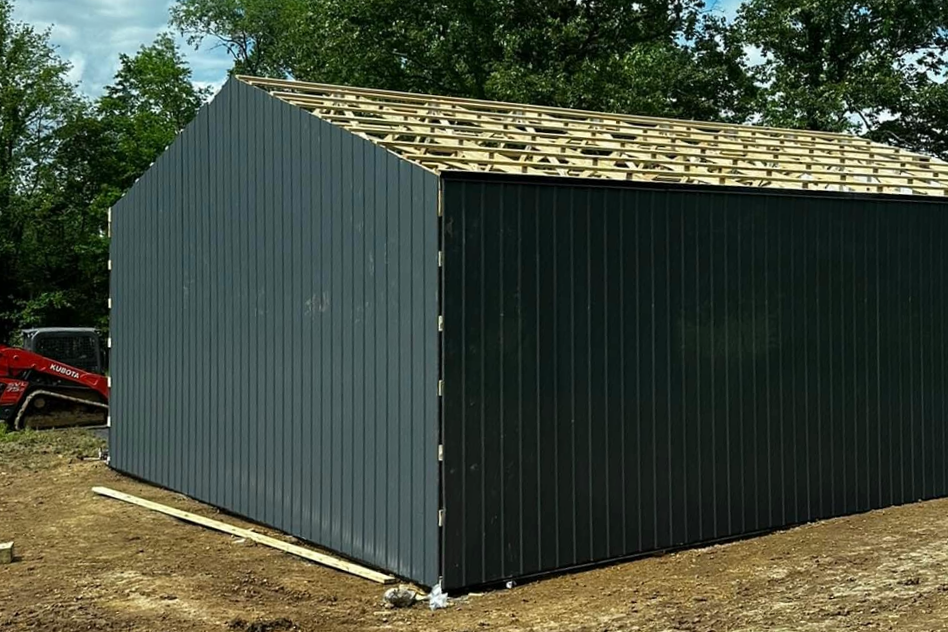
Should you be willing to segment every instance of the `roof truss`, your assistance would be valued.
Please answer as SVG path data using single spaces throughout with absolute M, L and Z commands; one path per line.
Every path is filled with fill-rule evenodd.
M 948 188 L 948 163 L 849 135 L 643 117 L 345 87 L 240 76 L 243 81 L 386 148 L 408 160 L 436 172 L 456 170 L 665 182 L 902 194 L 945 195 Z

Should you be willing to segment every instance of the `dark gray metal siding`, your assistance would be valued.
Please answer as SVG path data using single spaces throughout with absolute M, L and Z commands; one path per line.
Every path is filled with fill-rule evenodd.
M 113 210 L 112 282 L 113 467 L 426 584 L 438 579 L 438 269 L 438 178 L 363 140 L 233 79 Z
M 445 181 L 444 354 L 444 576 L 449 589 L 751 533 L 803 522 L 948 494 L 946 446 L 946 245 L 948 204 L 916 199 L 799 195 L 691 187 L 672 189 L 468 178 Z

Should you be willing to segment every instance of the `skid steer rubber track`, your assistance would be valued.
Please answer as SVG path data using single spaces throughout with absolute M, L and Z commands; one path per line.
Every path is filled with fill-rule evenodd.
M 13 422 L 14 430 L 29 429 L 43 429 L 101 425 L 106 425 L 108 414 L 108 404 L 83 397 L 50 390 L 35 390 L 28 394 Z

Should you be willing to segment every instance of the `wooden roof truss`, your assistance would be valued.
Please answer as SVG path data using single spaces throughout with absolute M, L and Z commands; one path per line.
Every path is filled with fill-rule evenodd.
M 309 111 L 320 118 L 344 128 L 434 172 L 457 170 L 628 180 L 898 194 L 945 195 L 948 190 L 948 162 L 848 135 L 643 117 L 345 87 L 240 76 L 241 81 L 268 91 L 275 97 Z

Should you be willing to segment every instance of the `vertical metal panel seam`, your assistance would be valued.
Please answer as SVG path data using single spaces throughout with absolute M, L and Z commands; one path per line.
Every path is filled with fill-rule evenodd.
M 877 209 L 875 225 L 875 286 L 876 300 L 875 311 L 876 327 L 875 348 L 876 364 L 875 368 L 876 378 L 876 406 L 875 413 L 878 419 L 876 440 L 877 444 L 877 476 L 878 496 L 877 505 L 881 507 L 884 503 L 883 494 L 884 486 L 883 479 L 884 475 L 883 471 L 882 444 L 883 411 L 881 382 L 882 378 L 881 327 L 881 292 L 880 273 L 882 253 L 881 244 L 881 230 L 882 226 L 881 215 Z
M 628 509 L 628 467 L 626 427 L 627 411 L 626 372 L 626 327 L 622 325 L 619 329 L 620 387 L 619 391 L 620 411 L 620 433 L 622 485 L 621 489 L 623 526 L 622 531 L 622 550 L 628 550 L 628 526 L 629 522 Z M 618 209 L 618 229 L 619 253 L 625 253 L 625 217 L 626 213 L 625 196 L 620 195 Z M 627 323 L 625 290 L 626 286 L 626 273 L 623 267 L 621 273 L 618 269 L 616 273 L 620 275 L 619 284 L 619 305 L 620 323 Z
M 460 355 L 462 359 L 461 374 L 461 383 L 455 386 L 449 386 L 460 390 L 462 406 L 459 413 L 461 465 L 466 466 L 469 448 L 467 440 L 467 426 L 469 422 L 467 412 L 467 363 L 468 341 L 466 337 L 467 327 L 467 310 L 461 310 L 459 335 L 461 339 L 461 348 Z M 461 268 L 461 277 L 463 281 L 459 290 L 462 297 L 462 301 L 466 302 L 469 289 L 466 282 L 468 262 L 467 250 L 468 246 L 468 235 L 466 229 L 467 216 L 466 211 L 466 195 L 460 204 L 458 211 L 460 225 L 459 230 L 459 240 L 461 253 L 458 264 Z M 461 486 L 460 497 L 463 506 L 467 506 L 468 500 L 467 478 L 466 471 L 460 482 Z M 461 521 L 461 544 L 466 551 L 468 544 L 467 521 Z M 462 576 L 468 576 L 467 557 L 465 556 L 460 560 L 461 565 L 460 570 Z M 446 269 L 451 263 L 446 255 L 445 260 Z
M 945 318 L 940 318 L 941 332 L 941 346 L 940 370 L 941 380 L 940 389 L 943 421 L 940 425 L 941 433 L 941 455 L 948 454 L 948 430 L 944 417 L 948 410 L 948 381 L 946 381 L 946 366 L 946 346 L 948 346 L 948 337 L 946 337 L 946 327 Z M 938 286 L 940 290 L 940 297 L 942 309 L 946 306 L 945 251 L 946 247 L 944 231 L 939 231 L 940 244 L 938 249 L 939 257 L 939 263 L 938 268 L 940 275 Z M 948 493 L 948 458 L 942 462 L 941 474 L 942 478 L 941 493 Z
M 709 205 L 708 210 L 708 223 L 709 237 L 708 241 L 709 255 L 709 267 L 708 278 L 709 287 L 710 319 L 709 343 L 711 365 L 709 370 L 710 376 L 710 404 L 712 413 L 710 421 L 711 431 L 711 456 L 712 466 L 711 470 L 712 506 L 712 537 L 720 537 L 718 518 L 718 488 L 717 465 L 722 455 L 717 454 L 716 419 L 716 370 L 714 362 L 716 356 L 715 339 L 715 272 L 714 263 L 716 235 L 714 221 L 714 207 Z
M 862 250 L 863 250 L 862 277 L 866 279 L 864 291 L 863 325 L 865 329 L 865 336 L 863 340 L 863 354 L 864 399 L 865 403 L 863 410 L 864 417 L 865 451 L 864 455 L 865 477 L 865 502 L 863 506 L 867 510 L 873 507 L 872 499 L 873 495 L 872 482 L 871 433 L 870 420 L 873 413 L 871 401 L 872 397 L 871 383 L 873 375 L 873 367 L 871 363 L 870 338 L 871 332 L 869 316 L 871 309 L 872 289 L 869 277 L 870 225 L 864 227 Z
M 394 448 L 386 454 L 386 468 L 387 498 L 385 517 L 387 527 L 386 531 L 385 554 L 390 564 L 394 560 L 393 541 L 397 543 L 397 528 L 390 528 L 394 521 L 393 467 L 397 467 L 397 442 L 392 440 L 392 431 L 397 414 L 397 391 L 395 384 L 396 365 L 389 344 L 386 348 L 385 356 L 387 385 L 386 420 L 386 443 Z M 398 179 L 386 178 L 386 187 L 385 232 L 387 237 L 386 250 L 386 260 L 396 263 L 386 268 L 386 312 L 388 316 L 386 320 L 386 339 L 393 340 L 397 329 L 397 314 L 389 313 L 393 306 L 393 274 L 397 275 L 397 259 L 392 253 L 393 247 L 397 255 L 397 239 L 392 239 L 393 231 L 397 229 L 397 223 L 393 223 L 392 218 L 395 213 L 391 200 L 398 200 Z M 386 155 L 386 165 L 391 169 L 391 158 Z M 393 411 L 396 417 L 392 419 Z
M 357 305 L 361 315 L 359 337 L 361 353 L 356 357 L 360 378 L 359 385 L 355 390 L 357 407 L 355 417 L 360 425 L 359 452 L 360 461 L 355 468 L 358 473 L 355 498 L 358 520 L 353 540 L 357 543 L 354 547 L 365 557 L 371 548 L 370 524 L 375 520 L 371 508 L 377 501 L 372 483 L 374 464 L 376 456 L 372 434 L 374 430 L 374 411 L 370 410 L 373 400 L 372 388 L 374 352 L 372 335 L 374 326 L 373 307 L 375 303 L 371 294 L 371 283 L 373 271 L 370 264 L 373 245 L 369 239 L 375 235 L 371 227 L 374 223 L 374 171 L 370 165 L 374 153 L 359 145 L 355 185 L 358 189 L 355 202 L 359 216 L 357 285 L 359 289 Z
M 211 230 L 209 213 L 212 203 L 210 196 L 210 158 L 209 154 L 210 128 L 210 112 L 206 109 L 202 119 L 200 152 L 201 160 L 199 174 L 201 181 L 199 201 L 201 208 L 199 286 L 202 290 L 201 297 L 201 320 L 205 323 L 210 322 L 211 302 L 211 285 L 208 280 L 209 270 L 207 263 L 210 256 Z M 211 479 L 210 448 L 212 444 L 210 426 L 211 414 L 209 388 L 213 376 L 208 375 L 206 371 L 199 374 L 200 391 L 204 396 L 199 398 L 202 403 L 202 419 L 198 441 L 200 456 L 200 500 L 208 498 L 211 492 Z M 203 336 L 199 342 L 202 365 L 208 366 L 211 353 L 210 347 L 212 340 L 212 336 Z
M 595 559 L 594 544 L 595 538 L 593 465 L 593 402 L 592 315 L 593 311 L 592 298 L 592 285 L 593 281 L 591 272 L 593 252 L 592 241 L 592 190 L 587 188 L 585 209 L 586 235 L 585 253 L 586 263 L 586 353 L 587 357 L 586 368 L 586 422 L 587 442 L 586 449 L 587 465 L 585 475 L 589 498 L 588 516 L 587 516 L 589 532 L 588 543 L 589 550 L 588 554 L 590 559 Z
M 541 394 L 540 390 L 541 372 L 536 370 L 536 423 L 537 477 L 537 516 L 543 516 L 543 508 L 541 488 L 543 479 L 542 475 L 543 449 L 541 439 Z M 539 296 L 540 292 L 540 279 L 542 258 L 541 254 L 539 221 L 540 211 L 540 193 L 538 189 L 534 194 L 534 212 L 536 217 L 537 227 L 535 231 L 535 286 L 537 294 L 535 327 L 539 340 L 541 305 Z M 543 537 L 542 520 L 537 519 L 537 567 L 542 566 Z M 537 368 L 541 365 L 540 345 L 538 341 L 535 354 Z M 551 221 L 555 222 L 555 216 Z
M 484 386 L 486 381 L 485 346 L 484 335 L 478 337 L 479 379 L 480 392 L 478 394 L 480 400 L 479 405 L 479 451 L 481 462 L 480 471 L 481 475 L 479 488 L 480 494 L 480 516 L 481 522 L 479 534 L 479 544 L 481 576 L 482 580 L 486 578 L 485 570 L 487 562 L 486 554 L 487 548 L 486 535 L 487 531 L 486 512 L 486 487 L 484 478 L 486 470 L 483 460 L 485 453 L 486 438 L 485 409 L 483 405 Z M 485 265 L 485 260 L 482 255 L 479 259 L 479 287 L 477 288 L 481 306 L 478 316 L 480 333 L 485 331 Z M 479 252 L 484 253 L 484 243 L 486 230 L 482 227 L 480 234 Z M 482 185 L 479 189 L 481 203 L 483 207 L 486 187 Z
M 156 171 L 150 171 L 148 180 L 151 190 L 149 198 L 149 225 L 151 229 L 148 236 L 149 264 L 149 287 L 157 289 L 159 280 L 158 273 L 159 269 L 160 245 L 157 238 L 158 232 L 160 207 L 158 198 L 160 189 L 159 183 L 160 174 Z M 154 294 L 149 297 L 149 316 L 152 320 L 152 327 L 149 333 L 152 345 L 150 357 L 153 359 L 149 368 L 148 396 L 151 418 L 157 420 L 160 415 L 158 381 L 161 370 L 159 362 L 161 347 L 160 330 L 154 326 L 158 307 Z M 163 441 L 157 424 L 153 423 L 150 428 L 147 450 L 149 455 L 149 473 L 156 480 L 163 480 L 163 472 L 161 471 L 159 454 Z
M 926 310 L 924 285 L 922 280 L 928 276 L 925 272 L 923 257 L 924 257 L 925 243 L 924 235 L 926 231 L 920 222 L 919 229 L 918 242 L 920 246 L 917 250 L 919 270 L 919 298 L 918 302 L 919 322 L 919 342 L 918 346 L 919 354 L 919 422 L 921 429 L 920 435 L 921 488 L 915 497 L 922 498 L 926 497 L 925 488 L 926 484 L 925 457 L 925 368 L 924 314 Z M 927 231 L 930 237 L 932 231 Z
M 609 425 L 608 421 L 610 396 L 609 387 L 609 348 L 602 356 L 603 368 L 603 378 L 602 382 L 605 420 L 604 426 L 605 434 L 601 449 L 605 459 L 605 513 L 606 551 L 612 553 L 612 497 L 610 493 L 610 480 L 612 473 L 609 461 Z M 602 324 L 603 340 L 607 340 L 610 332 L 609 325 L 609 302 L 614 299 L 609 295 L 609 254 L 609 232 L 610 206 L 603 196 L 602 215 L 602 269 L 603 279 Z
M 505 352 L 504 327 L 503 323 L 504 311 L 503 301 L 504 297 L 504 278 L 503 273 L 504 263 L 504 198 L 503 191 L 507 185 L 502 185 L 497 210 L 499 217 L 497 241 L 498 239 L 499 274 L 496 280 L 499 284 L 500 304 L 497 327 L 500 349 L 498 370 L 500 377 L 498 384 L 501 402 L 505 399 L 504 364 L 503 360 Z M 499 435 L 501 462 L 499 463 L 501 480 L 504 481 L 506 470 L 502 461 L 507 424 L 504 415 L 506 407 L 501 405 L 499 409 L 501 431 Z M 505 485 L 501 485 L 499 490 L 500 496 L 499 508 L 501 541 L 506 542 L 505 497 Z M 501 555 L 500 560 L 501 573 L 507 574 L 506 555 Z M 489 548 L 485 542 L 485 551 Z M 482 278 L 482 284 L 486 280 Z
M 384 417 L 387 407 L 386 346 L 378 342 L 387 339 L 384 335 L 387 312 L 387 278 L 384 265 L 387 261 L 386 243 L 387 233 L 387 179 L 380 176 L 387 172 L 385 168 L 385 156 L 375 151 L 372 155 L 376 177 L 374 182 L 375 200 L 373 221 L 375 225 L 375 280 L 373 299 L 376 305 L 374 322 L 375 350 L 375 383 L 377 392 L 375 400 L 374 433 L 376 440 L 376 449 L 374 490 L 376 499 L 373 546 L 373 554 L 376 559 L 384 559 L 386 548 L 383 524 L 386 520 L 385 501 L 385 477 L 388 465 L 387 460 L 388 452 L 380 449 L 380 445 L 386 445 L 387 421 Z
M 569 382 L 569 401 L 571 422 L 570 427 L 571 438 L 570 445 L 570 483 L 571 505 L 574 509 L 571 513 L 571 551 L 575 559 L 577 550 L 577 499 L 576 490 L 578 485 L 576 467 L 576 317 L 576 281 L 575 277 L 576 263 L 576 234 L 575 230 L 570 233 L 569 246 L 569 275 L 568 273 L 570 303 L 574 307 L 569 313 L 569 355 L 570 359 Z M 570 207 L 575 208 L 575 189 L 570 189 Z
M 683 405 L 681 409 L 682 441 L 682 479 L 685 483 L 680 492 L 683 498 L 682 526 L 684 539 L 688 540 L 691 523 L 688 513 L 690 493 L 688 479 L 689 446 L 688 435 L 688 421 L 691 417 L 688 405 Z M 680 232 L 680 281 L 681 304 L 684 308 L 688 300 L 687 293 L 689 289 L 685 278 L 687 250 L 687 218 L 682 216 Z M 686 401 L 689 383 L 687 371 L 688 366 L 687 357 L 688 352 L 687 337 L 687 322 L 683 315 L 681 321 L 681 347 L 680 351 L 682 399 Z M 698 242 L 697 235 L 699 231 L 695 229 L 695 266 L 697 270 L 698 255 Z M 697 461 L 700 465 L 700 441 L 694 441 L 695 447 L 698 451 Z M 695 418 L 697 428 L 700 427 L 700 411 Z M 700 336 L 700 331 L 696 324 L 696 337 Z M 700 285 L 696 279 L 695 289 L 696 293 Z M 698 504 L 699 520 L 700 525 L 700 503 Z
M 321 263 L 323 252 L 322 240 L 323 236 L 322 223 L 323 209 L 318 202 L 323 194 L 323 183 L 318 173 L 314 173 L 322 163 L 321 159 L 324 140 L 321 126 L 308 119 L 310 143 L 305 144 L 308 152 L 307 173 L 303 175 L 310 183 L 307 213 L 310 217 L 310 231 L 307 237 L 312 246 L 309 251 L 311 257 L 306 271 L 312 275 L 316 286 L 310 321 L 311 358 L 312 370 L 310 385 L 308 389 L 311 393 L 311 412 L 309 439 L 307 446 L 307 458 L 314 463 L 310 484 L 310 510 L 308 520 L 308 538 L 315 541 L 322 538 L 319 519 L 323 493 L 323 488 L 316 476 L 321 467 L 321 455 L 316 447 L 322 443 L 320 435 L 322 424 L 314 427 L 314 419 L 323 409 L 322 382 L 322 359 L 324 355 L 324 345 L 322 334 L 325 294 L 325 274 Z
M 164 230 L 159 230 L 164 219 L 167 187 L 165 181 L 168 171 L 161 165 L 163 161 L 160 157 L 156 162 L 159 166 L 154 172 L 155 194 L 153 201 L 155 205 L 154 219 L 159 229 L 152 234 L 155 256 L 154 264 L 156 268 L 154 289 L 156 293 L 165 294 L 165 280 L 158 271 L 165 263 L 165 249 L 167 245 L 167 237 Z M 167 419 L 164 407 L 165 380 L 169 368 L 165 351 L 166 347 L 165 332 L 155 329 L 157 344 L 156 353 L 153 357 L 153 363 L 156 373 L 153 382 L 155 393 L 154 405 L 157 419 L 164 423 Z M 152 447 L 156 464 L 155 472 L 158 480 L 167 481 L 168 469 L 164 465 L 168 451 L 168 436 L 156 431 L 156 441 Z M 162 321 L 166 316 L 165 301 L 156 301 L 153 317 Z
M 553 432 L 553 454 L 554 472 L 560 472 L 560 450 L 559 423 L 554 423 Z M 552 189 L 553 214 L 551 220 L 554 249 L 559 246 L 560 240 L 558 232 L 558 214 L 555 209 L 556 205 L 557 189 Z M 562 547 L 561 526 L 559 521 L 554 521 L 555 543 L 555 557 L 557 567 L 561 564 L 560 558 Z M 558 273 L 558 267 L 555 261 L 548 262 L 551 267 L 553 292 L 556 296 L 561 284 Z M 560 394 L 558 389 L 554 389 L 553 400 L 553 419 L 557 421 L 560 417 Z M 555 309 L 553 313 L 552 332 L 553 339 L 557 339 L 560 329 L 560 313 Z M 559 353 L 552 353 L 552 359 L 554 382 L 559 374 L 560 370 Z M 560 493 L 553 493 L 554 515 L 560 515 Z
M 354 240 L 354 220 L 352 172 L 354 159 L 353 136 L 347 133 L 340 133 L 342 144 L 341 164 L 342 170 L 342 182 L 340 194 L 342 205 L 342 257 L 343 261 L 341 293 L 342 297 L 342 330 L 341 360 L 342 366 L 341 407 L 342 457 L 340 461 L 340 470 L 342 521 L 340 525 L 340 545 L 343 549 L 351 546 L 353 511 L 352 471 L 354 458 L 353 406 L 354 369 L 353 365 L 354 347 L 354 280 L 353 276 Z
M 524 289 L 523 276 L 523 188 L 517 186 L 517 281 L 518 285 L 517 298 L 517 329 L 519 338 L 517 348 L 517 375 L 518 391 L 517 395 L 518 409 L 518 509 L 519 513 L 518 520 L 519 527 L 517 537 L 519 568 L 520 574 L 524 572 L 525 551 L 524 546 L 524 506 L 525 502 L 524 491 L 524 443 L 523 374 L 524 370 L 523 361 L 523 293 Z

